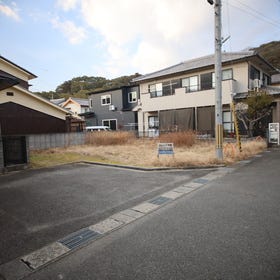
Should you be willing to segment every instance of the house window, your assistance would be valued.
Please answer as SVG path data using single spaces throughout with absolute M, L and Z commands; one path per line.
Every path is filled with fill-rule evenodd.
M 255 67 L 251 65 L 250 68 L 250 74 L 249 72 L 250 76 L 250 79 L 254 80 L 255 79 L 260 79 L 260 71 L 255 68 Z
M 263 85 L 266 86 L 270 85 L 271 84 L 271 80 L 269 76 L 265 74 L 263 74 Z
M 111 95 L 105 95 L 101 96 L 101 104 L 102 106 L 106 105 L 110 105 L 111 103 Z
M 222 81 L 233 79 L 233 74 L 232 69 L 224 69 L 226 70 L 222 70 Z M 212 88 L 215 88 L 216 79 L 215 74 L 215 72 L 212 72 Z
M 149 90 L 151 98 L 152 97 L 157 97 L 162 96 L 162 83 L 159 83 L 155 84 L 149 85 Z
M 175 94 L 175 90 L 176 88 L 180 88 L 181 86 L 181 81 L 182 80 L 179 79 L 175 80 L 167 81 L 163 82 L 162 86 L 163 90 L 163 96 L 165 96 Z
M 160 83 L 149 85 L 149 90 L 151 97 L 167 96 L 175 93 L 175 89 L 181 87 L 181 80 L 179 79 L 175 79 L 177 80 L 166 81 L 162 83 Z
M 149 128 L 158 128 L 159 126 L 159 120 L 158 116 L 149 116 L 148 119 L 148 124 Z
M 212 89 L 215 85 L 215 78 L 214 80 L 215 74 L 211 72 L 209 73 L 202 74 L 200 75 L 201 85 L 201 90 L 205 90 Z
M 89 112 L 89 108 L 87 107 L 81 107 L 81 113 L 84 113 Z
M 103 126 L 107 126 L 112 130 L 116 130 L 117 128 L 117 120 L 115 119 L 104 119 L 106 120 L 102 120 L 102 124 Z
M 225 131 L 229 133 L 234 132 L 234 124 L 232 114 L 230 111 L 224 111 L 223 114 L 223 126 Z
M 186 88 L 186 92 L 191 92 L 198 91 L 199 89 L 198 76 L 192 76 L 190 77 L 189 77 L 182 79 L 182 87 L 185 87 Z
M 228 80 L 233 79 L 233 73 L 232 69 L 226 69 L 222 71 L 222 78 L 223 82 L 224 80 Z
M 128 102 L 131 103 L 135 103 L 137 100 L 137 92 L 135 91 L 131 92 L 129 92 L 128 95 Z

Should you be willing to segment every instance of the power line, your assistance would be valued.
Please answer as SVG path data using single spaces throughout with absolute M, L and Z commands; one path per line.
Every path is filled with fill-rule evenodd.
M 257 10 L 244 3 L 239 0 L 233 0 L 248 8 L 253 11 L 257 14 L 264 18 L 264 19 L 268 19 L 267 20 L 278 25 L 280 25 L 280 21 L 274 20 L 276 19 L 272 19 L 268 17 L 264 14 Z
M 255 9 L 246 4 L 245 4 L 238 0 L 232 0 L 235 1 L 246 8 L 246 9 L 241 8 L 243 7 L 237 6 L 231 3 L 227 0 L 227 4 L 241 11 L 254 17 L 258 19 L 266 22 L 278 28 L 280 28 L 280 22 L 274 19 L 272 19 L 268 17 L 262 13 L 261 13 Z

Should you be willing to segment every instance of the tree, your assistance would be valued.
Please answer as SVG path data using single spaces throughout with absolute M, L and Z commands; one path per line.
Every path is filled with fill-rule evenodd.
M 237 117 L 243 124 L 246 130 L 249 137 L 252 137 L 255 126 L 258 122 L 266 117 L 270 116 L 272 109 L 271 105 L 273 101 L 273 97 L 265 91 L 249 91 L 247 99 L 242 102 L 237 103 L 235 108 Z

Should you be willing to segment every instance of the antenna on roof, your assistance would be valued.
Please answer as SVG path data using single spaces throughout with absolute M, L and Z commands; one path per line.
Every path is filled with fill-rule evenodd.
M 223 37 L 222 39 L 222 44 L 223 44 L 229 39 L 230 39 L 231 36 L 230 35 L 228 36 L 224 39 Z

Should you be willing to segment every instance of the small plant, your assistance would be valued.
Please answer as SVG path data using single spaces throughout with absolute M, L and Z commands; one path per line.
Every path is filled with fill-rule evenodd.
M 133 132 L 125 131 L 113 131 L 115 132 L 109 131 L 101 131 L 99 132 L 91 132 L 87 133 L 86 138 L 86 144 L 95 145 L 99 146 L 100 145 L 107 145 L 105 146 L 112 145 L 123 145 L 131 142 L 135 140 L 136 138 L 135 134 Z
M 191 131 L 184 131 L 180 132 L 176 132 L 161 134 L 159 138 L 160 142 L 168 142 L 173 143 L 175 147 L 189 147 L 193 146 L 196 142 L 196 136 L 195 132 Z

